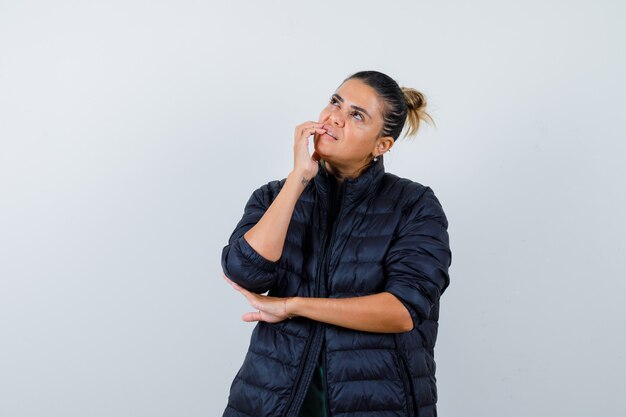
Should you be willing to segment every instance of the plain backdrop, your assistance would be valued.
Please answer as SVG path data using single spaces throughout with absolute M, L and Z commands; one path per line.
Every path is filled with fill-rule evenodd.
M 401 139 L 385 158 L 387 171 L 432 187 L 448 215 L 452 254 L 451 285 L 442 297 L 436 356 L 440 416 L 457 416 L 623 416 L 626 409 L 624 392 L 626 256 L 625 138 L 623 128 L 626 93 L 626 7 L 623 1 L 325 1 L 307 2 L 269 1 L 1 1 L 0 6 L 0 415 L 8 417 L 163 416 L 220 416 L 226 405 L 229 387 L 245 356 L 254 324 L 241 321 L 241 315 L 254 309 L 221 278 L 220 254 L 252 191 L 266 182 L 286 177 L 293 166 L 293 133 L 296 125 L 316 118 L 342 80 L 358 70 L 377 70 L 425 94 L 436 126 L 424 125 L 417 138 Z

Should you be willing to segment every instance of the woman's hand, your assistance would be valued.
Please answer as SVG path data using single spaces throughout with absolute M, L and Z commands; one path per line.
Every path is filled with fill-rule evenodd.
M 251 292 L 240 286 L 231 280 L 224 274 L 222 274 L 225 280 L 236 290 L 242 293 L 250 303 L 251 306 L 259 311 L 245 313 L 242 317 L 243 320 L 247 322 L 258 321 L 264 321 L 272 323 L 279 322 L 292 317 L 287 311 L 287 302 L 291 297 L 276 297 L 261 295 Z
M 311 156 L 308 149 L 309 144 L 309 138 L 316 133 L 323 133 L 327 131 L 321 128 L 324 124 L 319 122 L 307 121 L 297 126 L 295 130 L 294 141 L 294 171 L 304 175 L 307 180 L 309 180 L 315 176 L 319 168 L 318 163 L 320 159 L 319 155 L 315 150 Z

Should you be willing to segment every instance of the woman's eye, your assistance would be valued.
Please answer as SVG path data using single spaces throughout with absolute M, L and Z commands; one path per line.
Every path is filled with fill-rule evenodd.
M 360 117 L 358 120 L 363 121 L 364 119 L 363 115 L 361 113 L 357 112 L 353 112 L 352 115 L 356 115 Z M 338 102 L 335 97 L 331 97 L 329 101 L 330 104 L 333 105 L 337 104 Z

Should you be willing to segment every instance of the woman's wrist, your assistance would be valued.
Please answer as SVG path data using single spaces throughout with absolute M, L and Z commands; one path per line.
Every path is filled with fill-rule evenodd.
M 296 305 L 298 297 L 286 297 L 284 303 L 284 305 L 285 315 L 290 319 L 294 317 L 297 317 L 298 315 L 295 310 Z
M 312 179 L 313 176 L 311 174 L 299 169 L 294 169 L 289 173 L 288 177 L 294 178 L 293 179 L 293 180 L 299 183 L 301 187 L 302 191 L 305 188 Z

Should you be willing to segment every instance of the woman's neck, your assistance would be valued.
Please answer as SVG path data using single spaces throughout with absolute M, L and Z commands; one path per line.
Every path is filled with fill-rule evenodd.
M 334 163 L 330 163 L 327 161 L 325 161 L 325 166 L 327 171 L 334 176 L 339 184 L 343 183 L 345 179 L 350 178 L 350 179 L 358 177 L 369 165 L 368 163 L 359 167 L 347 167 L 338 165 Z

